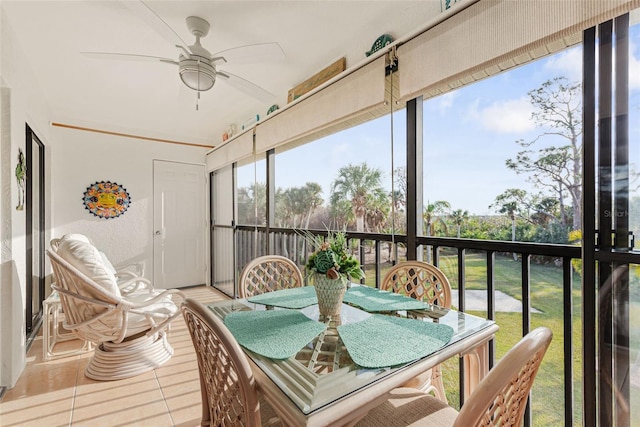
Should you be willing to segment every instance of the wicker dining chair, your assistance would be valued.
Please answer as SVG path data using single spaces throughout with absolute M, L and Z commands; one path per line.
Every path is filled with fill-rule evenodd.
M 419 261 L 405 261 L 397 264 L 388 271 L 383 279 L 380 287 L 381 289 L 404 295 L 442 307 L 447 308 L 451 308 L 451 286 L 445 274 L 439 269 L 433 265 Z
M 257 258 L 249 262 L 245 267 L 241 273 L 239 291 L 240 298 L 247 298 L 256 295 L 283 289 L 295 288 L 304 286 L 304 280 L 301 272 L 295 263 L 286 257 L 277 255 L 265 255 Z
M 281 422 L 268 404 L 259 401 L 256 383 L 246 356 L 233 336 L 220 318 L 214 315 L 202 304 L 188 297 L 181 305 L 181 310 L 195 349 L 198 364 L 202 403 L 201 426 L 243 426 L 277 425 Z
M 450 283 L 442 271 L 430 264 L 419 261 L 405 261 L 397 264 L 388 271 L 382 281 L 380 289 L 404 295 L 445 308 L 450 308 L 452 303 Z M 433 392 L 436 397 L 446 403 L 447 401 L 440 366 L 438 365 L 403 385 L 403 386 L 417 388 L 428 393 Z
M 522 338 L 499 362 L 480 383 L 464 404 L 459 413 L 440 400 L 428 394 L 412 388 L 401 388 L 391 391 L 389 399 L 368 413 L 356 426 L 369 427 L 380 426 L 384 427 L 406 425 L 415 425 L 440 427 L 521 426 L 528 397 L 540 365 L 552 339 L 552 333 L 548 328 L 539 327 Z

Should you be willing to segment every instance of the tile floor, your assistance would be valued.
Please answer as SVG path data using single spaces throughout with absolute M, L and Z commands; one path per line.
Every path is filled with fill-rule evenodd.
M 43 362 L 41 336 L 34 342 L 27 356 L 27 366 L 14 388 L 7 391 L 0 403 L 0 427 L 45 426 L 200 426 L 201 400 L 196 357 L 189 334 L 181 317 L 173 322 L 168 338 L 175 351 L 173 357 L 162 366 L 153 371 L 124 380 L 103 382 L 87 379 L 83 373 L 91 353 Z M 227 298 L 210 287 L 184 289 L 188 296 L 205 304 Z M 71 341 L 59 345 L 78 346 L 79 341 Z M 56 350 L 64 348 L 56 346 Z

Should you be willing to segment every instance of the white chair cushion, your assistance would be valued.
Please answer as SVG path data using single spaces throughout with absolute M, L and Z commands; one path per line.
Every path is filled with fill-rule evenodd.
M 81 272 L 90 278 L 108 292 L 120 298 L 120 292 L 114 275 L 105 265 L 99 251 L 92 244 L 79 240 L 69 238 L 61 241 L 57 252 L 60 256 Z
M 149 329 L 150 324 L 146 316 L 150 316 L 158 323 L 175 314 L 180 308 L 171 300 L 171 295 L 168 295 L 159 301 L 141 309 L 146 314 L 130 313 L 129 315 L 127 336 Z M 160 294 L 162 291 L 137 291 L 122 298 L 125 300 L 134 303 L 143 303 Z
M 99 251 L 101 257 L 103 261 L 103 263 L 105 267 L 109 271 L 115 276 L 117 276 L 117 271 L 105 254 L 101 251 Z
M 60 239 L 60 243 L 61 243 L 67 240 L 78 240 L 87 243 L 92 244 L 92 243 L 88 237 L 82 234 L 78 233 L 71 233 L 63 235 Z

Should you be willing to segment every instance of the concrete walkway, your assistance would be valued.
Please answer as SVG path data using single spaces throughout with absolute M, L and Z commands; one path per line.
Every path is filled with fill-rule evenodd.
M 465 290 L 465 311 L 487 311 L 487 292 L 484 290 Z M 522 305 L 521 301 L 514 298 L 501 291 L 495 291 L 495 301 L 494 301 L 496 312 L 522 312 Z M 457 308 L 458 296 L 458 290 L 452 289 L 452 305 Z M 542 312 L 532 307 L 531 312 L 536 313 L 540 313 Z

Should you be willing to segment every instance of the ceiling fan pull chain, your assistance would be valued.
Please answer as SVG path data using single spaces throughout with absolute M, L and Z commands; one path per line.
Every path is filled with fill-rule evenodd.
M 198 59 L 197 62 L 198 67 L 197 78 L 197 94 L 196 107 L 196 111 L 200 110 L 199 109 L 200 89 L 200 59 Z M 200 40 L 198 36 L 196 41 Z

